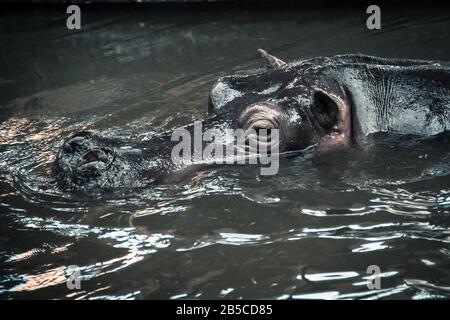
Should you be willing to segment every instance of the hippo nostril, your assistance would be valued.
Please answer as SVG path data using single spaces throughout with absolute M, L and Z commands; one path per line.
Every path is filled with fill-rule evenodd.
M 76 169 L 77 175 L 81 180 L 79 181 L 85 181 L 82 179 L 88 178 L 97 177 L 101 175 L 104 170 L 108 168 L 108 155 L 103 151 L 99 149 L 95 149 L 97 150 L 92 150 L 85 153 L 79 161 Z
M 107 156 L 104 151 L 100 150 L 93 150 L 88 152 L 83 155 L 81 165 L 88 163 L 99 161 L 105 162 L 106 164 L 107 160 Z
M 84 156 L 84 160 L 87 162 L 89 162 L 98 161 L 99 159 L 100 158 L 98 153 L 96 152 L 90 152 Z

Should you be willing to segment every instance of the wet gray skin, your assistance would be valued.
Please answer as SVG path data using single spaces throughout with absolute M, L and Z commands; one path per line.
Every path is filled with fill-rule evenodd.
M 279 147 L 280 152 L 299 150 L 314 146 L 314 152 L 321 154 L 345 147 L 364 145 L 371 133 L 388 132 L 399 134 L 434 135 L 450 129 L 450 64 L 446 62 L 379 58 L 362 55 L 343 55 L 331 57 L 320 57 L 288 63 L 259 50 L 268 65 L 266 70 L 248 75 L 235 75 L 222 78 L 214 84 L 209 99 L 209 116 L 203 120 L 203 131 L 210 128 L 222 133 L 226 129 L 279 129 L 280 138 Z M 78 132 L 63 142 L 53 169 L 60 188 L 66 190 L 100 188 L 140 187 L 152 184 L 177 181 L 201 167 L 202 163 L 174 164 L 171 159 L 172 148 L 180 141 L 171 141 L 172 131 L 126 139 L 105 138 L 90 132 Z M 194 128 L 192 124 L 184 127 L 193 134 Z

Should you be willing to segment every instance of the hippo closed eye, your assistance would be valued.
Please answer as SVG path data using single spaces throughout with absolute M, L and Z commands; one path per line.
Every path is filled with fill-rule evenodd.
M 226 136 L 227 129 L 240 129 L 250 132 L 255 136 L 265 133 L 278 132 L 277 139 L 267 139 L 257 145 L 257 149 L 265 145 L 276 146 L 279 152 L 301 150 L 315 145 L 317 152 L 322 153 L 341 147 L 361 144 L 371 133 L 388 132 L 400 134 L 433 135 L 450 130 L 450 64 L 446 62 L 380 58 L 362 55 L 341 55 L 330 57 L 320 57 L 288 63 L 268 54 L 263 50 L 258 50 L 267 63 L 267 69 L 256 74 L 227 76 L 220 79 L 213 85 L 209 98 L 209 116 L 203 120 L 203 130 L 214 130 Z M 152 183 L 170 181 L 171 177 L 184 174 L 204 164 L 193 161 L 174 163 L 172 151 L 178 142 L 171 139 L 171 132 L 163 132 L 146 141 L 121 139 L 109 139 L 87 132 L 80 132 L 67 139 L 61 148 L 55 162 L 54 171 L 59 184 L 64 189 L 116 188 L 142 186 Z M 182 128 L 185 132 L 194 134 L 195 125 L 191 124 Z

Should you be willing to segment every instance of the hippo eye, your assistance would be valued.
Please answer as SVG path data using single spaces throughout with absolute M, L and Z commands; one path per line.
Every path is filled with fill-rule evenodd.
M 262 135 L 266 134 L 267 136 L 271 136 L 272 129 L 268 128 L 270 129 L 263 128 L 257 127 L 259 128 L 254 128 L 254 129 L 258 135 Z
M 285 119 L 285 115 L 279 106 L 270 102 L 260 102 L 249 106 L 243 111 L 239 118 L 239 127 L 245 131 L 245 138 L 248 152 L 259 152 L 262 150 L 276 150 L 273 148 L 279 148 L 282 137 L 283 126 Z
M 257 131 L 264 129 L 278 129 L 280 120 L 282 117 L 282 113 L 278 106 L 266 102 L 264 103 L 258 103 L 250 106 L 245 109 L 241 114 L 239 118 L 239 126 L 245 130 L 250 129 Z
M 266 115 L 255 115 L 254 119 L 249 119 L 246 126 L 245 125 L 247 143 L 251 144 L 252 139 L 254 145 L 267 145 L 267 147 L 270 147 L 272 139 L 272 131 L 278 128 L 278 123 L 275 119 L 267 118 L 262 117 Z
M 270 119 L 261 119 L 256 121 L 252 123 L 249 123 L 248 127 L 250 130 L 250 128 L 256 131 L 258 134 L 262 132 L 268 132 L 272 130 L 270 129 L 276 129 L 278 126 L 278 124 L 274 121 Z

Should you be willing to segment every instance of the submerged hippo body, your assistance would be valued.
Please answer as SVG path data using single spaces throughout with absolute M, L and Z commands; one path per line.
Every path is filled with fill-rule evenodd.
M 203 130 L 214 129 L 218 132 L 240 128 L 245 130 L 278 129 L 279 135 L 278 147 L 280 153 L 315 146 L 316 152 L 322 153 L 342 146 L 359 145 L 373 132 L 390 132 L 400 134 L 433 135 L 450 130 L 450 64 L 445 62 L 378 58 L 364 55 L 344 55 L 308 59 L 287 64 L 262 50 L 258 50 L 267 63 L 267 70 L 252 75 L 235 75 L 222 78 L 214 85 L 209 98 L 209 115 L 203 122 Z M 159 182 L 166 182 L 202 165 L 198 163 L 173 163 L 171 153 L 178 141 L 171 141 L 171 131 L 147 137 L 122 140 L 105 138 L 89 132 L 80 132 L 67 139 L 59 151 L 54 168 L 58 183 L 62 189 L 75 189 L 137 187 Z M 194 132 L 194 125 L 186 125 L 187 132 Z

